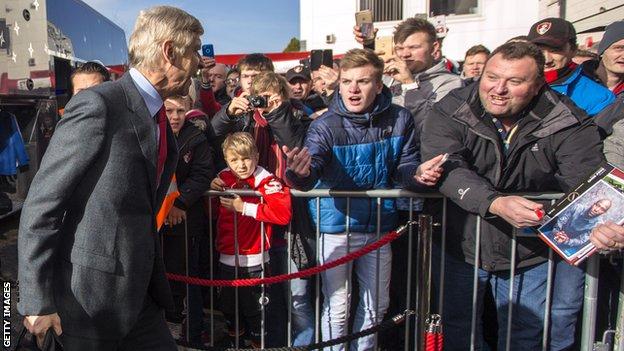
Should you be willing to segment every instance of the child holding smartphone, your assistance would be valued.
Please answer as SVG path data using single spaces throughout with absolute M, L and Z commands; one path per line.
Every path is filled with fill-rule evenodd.
M 262 197 L 250 196 L 221 197 L 217 227 L 216 247 L 219 254 L 219 274 L 221 279 L 261 278 L 264 264 L 265 277 L 269 275 L 269 257 L 268 253 L 273 229 L 272 224 L 285 225 L 291 220 L 291 202 L 289 189 L 282 185 L 281 181 L 265 169 L 257 165 L 259 154 L 253 138 L 248 132 L 238 132 L 229 135 L 223 143 L 222 149 L 228 168 L 220 172 L 211 184 L 211 189 L 221 191 L 229 189 L 248 189 L 260 192 Z M 222 288 L 219 297 L 221 309 L 226 319 L 230 336 L 246 336 L 251 342 L 253 347 L 259 347 L 261 338 L 260 330 L 261 314 L 261 306 L 259 302 L 261 295 L 261 286 L 239 288 L 237 302 L 233 288 Z M 239 303 L 240 325 L 238 331 L 235 326 L 235 303 Z

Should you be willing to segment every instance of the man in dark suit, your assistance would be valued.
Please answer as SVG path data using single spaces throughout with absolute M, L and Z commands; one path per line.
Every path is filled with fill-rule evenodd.
M 199 62 L 200 37 L 204 31 L 198 20 L 184 11 L 169 6 L 159 6 L 141 12 L 129 41 L 129 62 L 133 68 L 120 80 L 101 84 L 76 94 L 67 106 L 32 185 L 22 212 L 18 241 L 20 295 L 19 312 L 25 316 L 24 325 L 41 340 L 51 326 L 61 338 L 66 350 L 175 350 L 176 346 L 164 320 L 162 309 L 171 306 L 171 295 L 165 275 L 155 227 L 155 218 L 176 167 L 177 145 L 162 108 L 162 101 L 169 96 L 186 94 Z

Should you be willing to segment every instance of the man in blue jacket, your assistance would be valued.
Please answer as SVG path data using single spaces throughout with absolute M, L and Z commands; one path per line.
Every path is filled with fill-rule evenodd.
M 421 164 L 418 142 L 415 138 L 414 123 L 409 111 L 391 103 L 392 96 L 381 80 L 384 63 L 373 51 L 366 49 L 353 49 L 346 53 L 341 62 L 338 98 L 332 100 L 328 112 L 311 123 L 302 149 L 283 147 L 287 160 L 286 181 L 296 189 L 326 188 L 340 190 L 392 189 L 399 185 L 419 187 L 435 185 L 442 172 L 440 167 L 441 155 Z M 397 223 L 397 213 L 394 199 L 382 199 L 379 208 L 383 222 L 378 226 L 376 199 L 351 198 L 348 211 L 346 198 L 323 198 L 318 209 L 314 200 L 309 203 L 313 219 L 320 210 L 321 249 L 320 263 L 332 261 L 375 241 L 378 232 L 386 232 L 394 229 Z M 356 311 L 354 331 L 364 330 L 378 323 L 383 317 L 387 308 L 391 261 L 390 246 L 385 246 L 377 253 L 371 253 L 354 261 L 353 266 L 357 275 L 360 289 L 360 301 Z M 348 297 L 347 283 L 350 277 L 351 265 L 343 265 L 321 273 L 324 301 L 321 331 L 325 340 L 333 339 L 347 334 L 348 319 L 347 315 Z M 367 350 L 374 348 L 374 336 L 369 336 L 352 343 L 352 350 Z
M 575 29 L 571 23 L 561 18 L 547 18 L 534 24 L 529 31 L 528 40 L 540 47 L 546 59 L 544 69 L 545 79 L 552 89 L 567 96 L 578 106 L 584 110 L 588 115 L 593 116 L 615 101 L 614 94 L 585 73 L 582 67 L 572 61 L 578 48 Z

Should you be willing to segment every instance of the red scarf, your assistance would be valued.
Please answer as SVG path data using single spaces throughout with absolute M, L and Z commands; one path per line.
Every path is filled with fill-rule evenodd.
M 578 65 L 574 62 L 570 62 L 567 66 L 557 70 L 548 71 L 544 73 L 545 81 L 550 85 L 558 83 L 566 78 Z
M 616 96 L 623 92 L 624 92 L 624 81 L 622 82 L 621 82 L 617 85 L 616 85 L 612 91 Z

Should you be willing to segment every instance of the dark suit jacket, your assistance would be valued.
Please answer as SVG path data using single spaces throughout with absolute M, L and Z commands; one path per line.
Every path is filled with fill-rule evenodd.
M 126 75 L 118 81 L 104 83 L 75 95 L 66 107 L 64 116 L 59 123 L 33 182 L 22 211 L 18 240 L 20 299 L 17 310 L 24 315 L 40 315 L 59 312 L 64 333 L 100 339 L 115 339 L 123 337 L 135 323 L 148 295 L 161 307 L 169 307 L 172 302 L 155 228 L 155 216 L 161 204 L 177 162 L 177 146 L 171 129 L 167 124 L 168 155 L 160 184 L 156 184 L 157 141 L 154 121 L 130 76 Z

